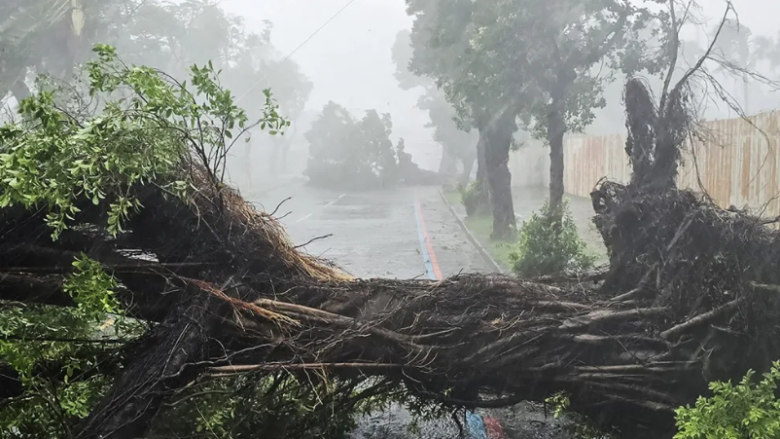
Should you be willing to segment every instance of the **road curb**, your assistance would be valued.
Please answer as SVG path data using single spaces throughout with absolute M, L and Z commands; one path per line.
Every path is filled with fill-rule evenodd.
M 495 261 L 489 253 L 469 229 L 446 198 L 441 189 L 437 189 L 440 196 L 459 226 L 463 231 L 468 239 L 477 250 L 482 258 L 488 265 L 493 267 L 498 273 L 505 274 L 509 274 L 508 270 L 503 267 Z

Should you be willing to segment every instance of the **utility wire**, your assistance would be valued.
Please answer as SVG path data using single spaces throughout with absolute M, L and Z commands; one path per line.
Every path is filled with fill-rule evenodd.
M 324 28 L 337 17 L 352 4 L 357 0 L 350 0 L 340 9 L 324 23 L 318 28 L 298 46 L 286 56 L 282 59 L 285 61 L 293 55 L 312 39 Z M 266 75 L 259 80 L 255 83 L 239 97 L 236 101 L 236 103 L 242 100 L 250 92 L 257 86 L 265 80 Z

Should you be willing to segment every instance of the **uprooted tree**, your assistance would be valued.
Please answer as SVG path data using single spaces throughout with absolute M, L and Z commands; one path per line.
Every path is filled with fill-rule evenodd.
M 380 396 L 417 399 L 444 408 L 506 406 L 567 391 L 572 408 L 628 438 L 669 437 L 674 430 L 674 409 L 707 392 L 707 381 L 739 378 L 750 368 L 764 372 L 780 354 L 776 317 L 780 311 L 778 235 L 761 220 L 739 212 L 725 212 L 690 192 L 655 186 L 604 183 L 593 192 L 596 222 L 610 252 L 610 269 L 573 278 L 520 279 L 495 275 L 459 275 L 442 281 L 354 279 L 326 262 L 299 252 L 271 214 L 257 211 L 221 180 L 225 154 L 240 131 L 252 125 L 206 69 L 192 69 L 196 95 L 152 69 L 117 65 L 111 48 L 101 47 L 99 61 L 89 64 L 90 90 L 97 96 L 122 96 L 90 111 L 76 98 L 67 109 L 55 106 L 50 92 L 39 92 L 21 105 L 22 121 L 0 129 L 1 228 L 0 291 L 2 319 L 0 418 L 12 420 L 9 436 L 34 437 L 45 419 L 48 437 L 109 438 L 166 437 L 189 426 L 170 421 L 173 416 L 190 416 L 191 436 L 211 437 L 230 420 L 244 432 L 268 431 L 268 436 L 335 433 L 328 429 L 332 416 L 372 407 Z M 262 123 L 283 129 L 285 123 L 269 99 Z M 308 400 L 316 407 L 304 417 L 295 409 Z
M 343 107 L 333 102 L 329 102 L 304 136 L 310 144 L 309 150 L 310 154 L 305 174 L 308 178 L 310 184 L 320 187 L 359 190 L 393 187 L 403 182 L 413 184 L 435 184 L 440 181 L 435 173 L 421 169 L 411 161 L 411 156 L 404 151 L 405 146 L 402 138 L 396 146 L 391 140 L 392 122 L 389 114 L 380 114 L 375 110 L 368 110 L 362 119 L 357 120 Z

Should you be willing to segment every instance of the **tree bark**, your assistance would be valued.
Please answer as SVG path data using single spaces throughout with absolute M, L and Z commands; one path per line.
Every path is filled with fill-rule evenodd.
M 564 158 L 563 143 L 566 127 L 564 116 L 565 108 L 562 94 L 554 96 L 550 105 L 547 117 L 547 138 L 550 149 L 550 172 L 549 195 L 549 202 L 548 207 L 551 214 L 560 218 L 564 192 Z
M 656 143 L 656 129 L 660 127 L 658 123 L 658 115 L 651 93 L 640 79 L 631 79 L 626 83 L 624 95 L 626 114 L 627 137 L 625 150 L 632 167 L 631 184 L 636 187 L 642 186 L 651 180 L 653 171 L 653 159 Z
M 512 141 L 512 136 L 516 128 L 514 114 L 503 114 L 489 124 L 484 150 L 486 175 L 489 187 L 493 214 L 493 230 L 491 238 L 498 240 L 511 240 L 516 234 L 516 219 L 514 213 L 511 185 L 511 174 L 508 166 L 510 145 Z
M 191 291 L 186 300 L 169 310 L 169 314 L 136 349 L 137 355 L 133 356 L 129 364 L 115 380 L 112 388 L 99 407 L 94 410 L 75 439 L 132 439 L 143 437 L 166 397 L 193 380 L 203 371 L 204 365 L 197 365 L 210 357 L 207 349 L 208 335 L 213 333 L 214 318 L 210 316 L 212 298 L 201 292 Z

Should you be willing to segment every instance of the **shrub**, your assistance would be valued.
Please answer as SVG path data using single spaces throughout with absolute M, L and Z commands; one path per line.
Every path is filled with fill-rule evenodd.
M 513 265 L 513 271 L 520 276 L 540 276 L 566 272 L 575 272 L 589 269 L 595 264 L 595 257 L 587 252 L 587 247 L 578 234 L 576 226 L 566 202 L 561 207 L 562 212 L 560 219 L 550 214 L 547 202 L 543 207 L 541 213 L 534 212 L 529 220 L 523 222 L 520 232 L 517 251 L 510 254 Z
M 734 385 L 729 382 L 713 382 L 708 385 L 714 396 L 707 398 L 700 396 L 694 407 L 686 406 L 676 409 L 676 425 L 678 430 L 673 439 L 769 439 L 780 438 L 780 399 L 776 396 L 780 382 L 780 362 L 775 362 L 769 373 L 764 374 L 763 379 L 755 384 L 753 371 L 748 371 L 739 384 Z M 589 439 L 613 437 L 598 430 L 588 419 L 568 410 L 570 402 L 566 393 L 557 393 L 544 401 L 552 407 L 555 419 L 566 413 L 569 422 L 567 429 L 576 438 Z
M 490 207 L 489 190 L 486 182 L 474 181 L 465 187 L 458 185 L 458 191 L 460 192 L 463 205 L 466 209 L 467 216 L 481 216 L 490 214 Z
M 756 383 L 753 382 L 754 371 L 749 371 L 738 385 L 734 385 L 729 382 L 712 382 L 709 387 L 713 394 L 710 398 L 699 397 L 694 407 L 687 406 L 677 409 L 676 416 L 678 432 L 673 439 L 767 439 L 780 437 L 780 400 L 776 396 L 780 379 L 780 362 L 775 362 L 769 373 L 764 374 L 763 379 Z

